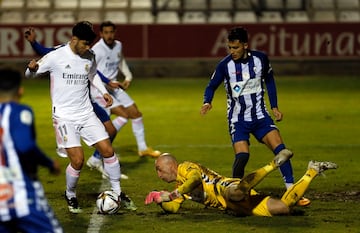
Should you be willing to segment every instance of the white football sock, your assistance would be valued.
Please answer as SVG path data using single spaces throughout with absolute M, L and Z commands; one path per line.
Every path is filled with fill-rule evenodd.
M 93 164 L 103 163 L 102 162 L 102 157 L 100 158 L 96 157 L 93 153 L 92 157 L 91 155 L 88 160 Z
M 293 183 L 285 183 L 286 189 L 289 189 L 292 185 L 293 187 Z
M 66 194 L 67 198 L 77 197 L 76 196 L 76 188 L 79 178 L 80 174 L 80 170 L 76 170 L 69 164 L 66 169 Z
M 145 140 L 145 134 L 144 129 L 143 118 L 142 117 L 138 117 L 140 118 L 132 119 L 132 127 L 133 133 L 135 137 L 137 142 L 139 152 L 147 149 L 147 146 Z
M 116 155 L 114 153 L 114 155 L 108 158 L 103 158 L 104 166 L 104 170 L 109 176 L 109 180 L 113 191 L 120 195 L 121 191 L 120 182 L 121 173 L 120 168 L 120 164 L 118 159 Z
M 123 117 L 119 116 L 115 118 L 112 122 L 117 131 L 120 131 L 123 126 L 128 122 L 128 119 L 127 119 Z

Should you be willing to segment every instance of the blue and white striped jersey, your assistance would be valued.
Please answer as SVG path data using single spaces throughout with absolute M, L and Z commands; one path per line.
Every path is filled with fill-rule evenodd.
M 40 165 L 53 169 L 53 162 L 40 150 L 36 144 L 32 110 L 27 106 L 12 102 L 7 103 L 0 103 L 0 222 L 8 221 L 26 216 L 30 214 L 33 208 L 45 210 L 49 208 L 46 201 L 45 202 L 39 194 L 42 194 L 42 186 L 37 180 L 37 166 Z
M 240 121 L 252 122 L 263 118 L 269 114 L 266 108 L 264 97 L 265 90 L 264 83 L 266 86 L 270 102 L 271 108 L 277 107 L 277 99 L 276 88 L 272 69 L 266 54 L 258 51 L 247 51 L 248 55 L 247 59 L 242 59 L 234 61 L 230 55 L 227 56 L 219 62 L 204 93 L 204 103 L 211 103 L 213 99 L 216 90 L 222 82 L 224 84 L 227 95 L 227 111 L 229 124 Z

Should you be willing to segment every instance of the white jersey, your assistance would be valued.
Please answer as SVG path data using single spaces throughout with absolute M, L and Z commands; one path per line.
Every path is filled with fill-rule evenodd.
M 93 110 L 89 94 L 89 81 L 103 94 L 107 92 L 100 79 L 96 74 L 96 64 L 93 53 L 89 51 L 85 55 L 81 57 L 73 52 L 68 44 L 65 46 L 57 49 L 49 53 L 38 61 L 39 67 L 36 73 L 31 73 L 28 69 L 26 72 L 26 76 L 41 74 L 46 72 L 50 72 L 50 88 L 52 103 L 52 113 L 55 118 L 59 118 L 71 120 L 73 119 L 78 120 L 87 118 Z
M 116 39 L 114 42 L 114 46 L 111 48 L 105 43 L 103 39 L 100 39 L 92 48 L 96 56 L 97 68 L 104 76 L 113 81 L 117 80 L 119 69 L 125 77 L 125 79 L 131 81 L 132 79 L 132 75 L 123 56 L 122 47 L 122 43 Z

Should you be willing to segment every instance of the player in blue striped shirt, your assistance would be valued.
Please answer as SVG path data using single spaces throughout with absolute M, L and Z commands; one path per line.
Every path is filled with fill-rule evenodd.
M 45 197 L 43 188 L 37 176 L 37 169 L 38 165 L 47 167 L 52 174 L 60 174 L 60 169 L 58 163 L 47 157 L 39 148 L 36 143 L 33 111 L 30 107 L 18 103 L 20 97 L 22 93 L 20 73 L 10 69 L 0 69 L 0 233 L 7 233 L 13 232 L 36 233 L 44 232 L 51 233 L 61 233 L 63 231 L 56 218 Z
M 278 108 L 276 87 L 272 68 L 266 54 L 262 52 L 250 50 L 248 46 L 248 35 L 246 29 L 239 27 L 230 30 L 228 36 L 228 47 L 230 54 L 221 60 L 217 66 L 205 90 L 203 104 L 200 111 L 202 115 L 206 114 L 212 107 L 211 103 L 216 90 L 222 82 L 223 83 L 227 94 L 227 111 L 229 131 L 235 153 L 235 159 L 233 165 L 233 177 L 240 178 L 244 177 L 245 167 L 249 158 L 250 133 L 260 142 L 266 144 L 273 152 L 276 155 L 280 153 L 286 153 L 293 154 L 290 150 L 286 148 L 278 130 L 266 107 L 264 96 L 265 91 L 267 90 L 271 109 L 276 121 L 281 121 L 283 116 Z M 282 174 L 287 188 L 291 187 L 294 182 L 292 167 L 289 160 L 279 168 Z M 303 197 L 298 204 L 301 205 L 307 205 L 311 202 Z

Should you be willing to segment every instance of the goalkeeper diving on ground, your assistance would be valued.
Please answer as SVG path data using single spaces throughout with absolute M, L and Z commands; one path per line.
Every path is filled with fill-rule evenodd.
M 158 177 L 167 183 L 176 182 L 176 189 L 171 192 L 167 191 L 153 191 L 148 194 L 145 200 L 146 205 L 153 203 L 158 204 L 166 213 L 174 213 L 178 212 L 183 202 L 189 199 L 196 202 L 204 204 L 206 206 L 229 211 L 239 216 L 265 216 L 286 215 L 291 214 L 292 208 L 305 192 L 314 178 L 326 170 L 337 168 L 337 164 L 330 162 L 309 161 L 307 170 L 301 179 L 284 193 L 280 200 L 270 196 L 261 194 L 253 189 L 258 184 L 270 173 L 279 167 L 291 157 L 293 153 L 286 153 L 285 150 L 280 153 L 268 164 L 247 175 L 243 179 L 235 178 L 227 178 L 197 163 L 186 161 L 179 164 L 174 156 L 168 153 L 163 154 L 155 161 L 155 167 Z

